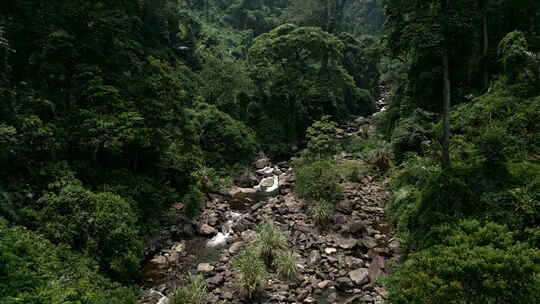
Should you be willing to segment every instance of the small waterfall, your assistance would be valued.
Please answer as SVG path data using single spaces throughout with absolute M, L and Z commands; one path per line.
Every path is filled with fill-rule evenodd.
M 207 242 L 206 246 L 209 248 L 213 248 L 218 247 L 225 245 L 233 232 L 233 228 L 243 216 L 239 213 L 230 211 L 226 213 L 227 222 L 222 225 L 222 231 L 217 234 L 211 239 Z

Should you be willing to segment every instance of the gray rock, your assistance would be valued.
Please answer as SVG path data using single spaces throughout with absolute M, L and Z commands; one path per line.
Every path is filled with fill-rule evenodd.
M 358 117 L 358 118 L 354 120 L 355 125 L 359 127 L 359 126 L 363 126 L 364 125 L 369 124 L 369 120 L 363 117 Z
M 375 256 L 372 261 L 369 268 L 369 278 L 371 282 L 375 282 L 378 278 L 384 275 L 385 261 L 384 257 L 379 256 Z
M 151 263 L 159 266 L 160 267 L 165 267 L 167 265 L 168 261 L 167 257 L 166 257 L 162 255 L 158 255 L 158 256 L 153 257 L 151 261 L 150 261 Z
M 325 248 L 325 253 L 328 254 L 332 254 L 337 252 L 337 249 L 336 248 L 332 248 L 328 247 L 330 248 Z
M 308 258 L 307 263 L 310 265 L 317 265 L 321 258 L 321 256 L 318 250 L 315 250 L 311 251 L 310 255 Z
M 224 281 L 225 280 L 223 272 L 218 274 L 208 279 L 208 283 L 213 285 L 217 286 L 221 285 Z
M 333 282 L 329 280 L 325 280 L 323 281 L 318 283 L 317 286 L 318 288 L 322 289 L 326 289 L 328 287 L 333 285 Z
M 233 243 L 229 249 L 229 253 L 234 254 L 238 253 L 243 246 L 244 244 L 244 242 L 240 242 L 242 241 Z
M 353 222 L 349 224 L 349 229 L 350 233 L 356 236 L 361 236 L 367 233 L 367 230 L 365 224 L 361 221 L 357 220 L 359 221 L 353 221 Z
M 247 172 L 240 175 L 234 177 L 233 180 L 235 184 L 241 187 L 248 188 L 255 186 L 258 182 L 258 181 L 257 177 L 251 172 Z
M 368 283 L 369 281 L 369 270 L 366 268 L 361 268 L 350 272 L 349 275 L 350 279 L 357 285 L 363 285 Z
M 374 238 L 370 237 L 365 237 L 362 239 L 362 243 L 366 248 L 370 249 L 376 247 L 377 247 L 378 243 L 377 242 Z
M 336 280 L 336 287 L 341 290 L 343 291 L 349 289 L 347 288 L 351 288 L 353 285 L 350 279 L 346 277 L 341 277 L 337 279 Z
M 256 200 L 257 196 L 257 192 L 255 189 L 249 188 L 232 187 L 228 192 L 228 196 L 232 199 L 238 201 L 242 201 L 247 199 Z
M 353 249 L 357 244 L 358 243 L 356 239 L 352 239 L 336 238 L 335 241 L 336 245 L 341 248 L 344 249 Z

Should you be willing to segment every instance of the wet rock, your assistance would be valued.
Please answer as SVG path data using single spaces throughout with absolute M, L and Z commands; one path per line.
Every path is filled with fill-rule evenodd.
M 274 183 L 274 178 L 272 177 L 269 177 L 262 179 L 259 185 L 263 188 L 267 188 L 272 187 L 272 186 Z
M 350 272 L 349 275 L 350 279 L 357 285 L 363 285 L 368 283 L 369 281 L 369 270 L 366 268 L 361 268 Z
M 217 234 L 218 231 L 213 227 L 207 224 L 202 224 L 199 228 L 199 233 L 204 236 L 212 236 L 216 234 Z
M 158 304 L 170 304 L 171 302 L 171 300 L 167 297 L 165 296 L 161 298 L 157 303 Z
M 197 271 L 199 272 L 208 273 L 212 272 L 215 268 L 215 267 L 208 263 L 202 263 L 197 266 Z
M 142 297 L 140 299 L 141 302 L 146 303 L 157 303 L 162 297 L 163 299 L 163 294 L 153 289 L 148 289 L 150 290 L 144 290 L 143 293 Z

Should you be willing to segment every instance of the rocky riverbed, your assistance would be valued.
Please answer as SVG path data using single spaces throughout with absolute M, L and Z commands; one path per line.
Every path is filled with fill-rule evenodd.
M 294 282 L 285 282 L 273 275 L 269 278 L 262 303 L 384 303 L 385 291 L 376 281 L 387 273 L 389 263 L 399 260 L 399 242 L 393 237 L 384 217 L 384 204 L 388 194 L 385 190 L 385 179 L 368 174 L 358 183 L 343 182 L 344 193 L 337 206 L 332 225 L 325 229 L 317 227 L 309 214 L 311 203 L 298 198 L 293 192 L 295 180 L 294 169 L 289 162 L 272 163 L 267 159 L 260 159 L 254 165 L 253 172 L 235 179 L 236 185 L 223 195 L 213 195 L 196 223 L 184 223 L 175 229 L 181 233 L 193 228 L 194 236 L 172 244 L 167 248 L 160 250 L 144 264 L 145 275 L 143 303 L 167 303 L 175 288 L 184 283 L 189 272 L 202 274 L 207 278 L 210 294 L 207 303 L 253 303 L 237 296 L 236 280 L 231 268 L 231 261 L 240 250 L 254 238 L 256 225 L 271 221 L 282 230 L 288 232 L 289 247 L 300 255 L 300 278 Z M 337 138 L 345 139 L 351 137 L 364 136 L 369 133 L 370 123 L 368 119 L 358 118 L 349 125 L 341 127 Z M 346 159 L 351 155 L 344 154 L 339 157 Z

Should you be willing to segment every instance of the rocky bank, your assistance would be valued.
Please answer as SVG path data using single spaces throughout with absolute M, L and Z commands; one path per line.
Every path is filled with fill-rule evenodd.
M 231 268 L 231 261 L 240 250 L 253 239 L 258 223 L 271 221 L 282 230 L 288 232 L 289 247 L 301 255 L 299 280 L 286 283 L 273 274 L 269 279 L 264 297 L 260 303 L 384 303 L 385 291 L 376 281 L 386 274 L 390 263 L 399 259 L 399 242 L 393 237 L 389 226 L 385 220 L 383 207 L 388 195 L 385 189 L 386 179 L 368 174 L 358 183 L 342 183 L 344 190 L 331 225 L 323 230 L 316 225 L 309 214 L 310 202 L 298 198 L 293 191 L 295 182 L 294 169 L 289 162 L 272 163 L 267 159 L 259 159 L 254 165 L 253 172 L 236 178 L 234 187 L 222 195 L 213 195 L 202 214 L 195 223 L 183 223 L 174 229 L 176 233 L 187 235 L 187 239 L 170 244 L 168 248 L 159 250 L 145 265 L 145 275 L 143 303 L 167 303 L 175 288 L 184 283 L 189 272 L 202 274 L 207 278 L 210 294 L 207 303 L 253 303 L 238 296 L 236 281 Z M 338 140 L 353 137 L 367 137 L 371 129 L 370 119 L 359 118 L 338 130 Z M 338 157 L 350 159 L 351 155 L 344 153 Z

